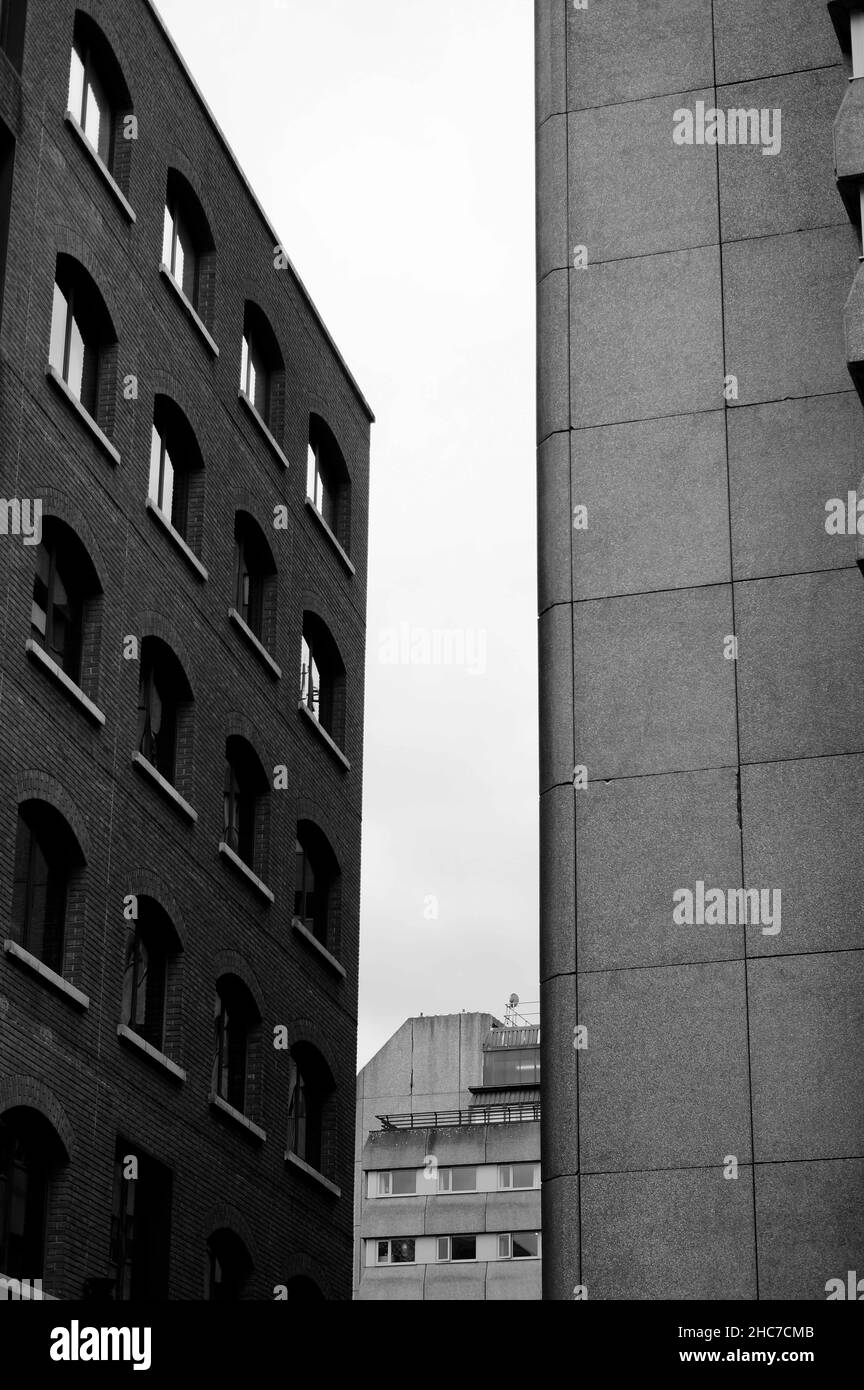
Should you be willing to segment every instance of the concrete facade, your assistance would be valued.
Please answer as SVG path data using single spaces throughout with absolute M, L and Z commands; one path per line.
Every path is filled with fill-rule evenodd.
M 355 1202 L 355 1298 L 362 1301 L 403 1300 L 537 1300 L 541 1294 L 539 1154 L 540 1118 L 517 1118 L 519 1107 L 539 1116 L 539 1086 L 497 1087 L 484 1084 L 484 1042 L 523 1042 L 522 1031 L 536 1035 L 536 1030 L 505 1029 L 488 1013 L 410 1018 L 358 1075 Z M 518 1239 L 524 1233 L 537 1244 L 538 1257 L 520 1257 Z M 392 1262 L 393 1243 L 410 1243 L 402 1263 Z M 461 1255 L 452 1238 L 468 1237 L 469 1249 Z M 441 1250 L 438 1242 L 449 1237 L 451 1242 Z M 521 1165 L 515 1178 L 510 1166 Z
M 76 537 L 95 571 L 80 676 L 64 681 L 30 636 L 36 549 L 0 534 L 3 604 L 0 626 L 0 1128 L 27 1122 L 51 1147 L 51 1163 L 32 1144 L 27 1162 L 48 1169 L 48 1208 L 37 1270 L 47 1294 L 78 1298 L 89 1280 L 114 1280 L 118 1145 L 161 1179 L 160 1213 L 170 1187 L 170 1246 L 152 1296 L 201 1300 L 207 1287 L 208 1243 L 218 1232 L 247 1252 L 242 1297 L 269 1300 L 280 1287 L 290 1295 L 350 1299 L 370 411 L 153 8 L 142 0 L 121 6 L 97 0 L 3 0 L 15 34 L 0 55 L 0 495 L 42 501 L 45 518 Z M 48 805 L 78 845 L 61 958 L 53 972 L 21 953 L 13 884 L 21 806 Z M 101 354 L 95 420 L 47 370 L 57 256 L 68 257 L 103 298 L 115 339 Z M 155 903 L 173 931 L 164 1043 L 148 1050 L 133 1029 L 119 1034 L 132 898 Z M 140 665 L 133 642 L 156 637 L 175 654 L 192 694 L 178 734 L 176 787 L 135 758 Z M 168 397 L 188 421 L 204 463 L 188 545 L 146 503 L 155 397 Z M 116 131 L 111 171 L 67 112 L 73 33 L 105 72 L 137 123 Z M 191 192 L 213 243 L 202 250 L 198 312 L 160 265 L 164 214 L 174 178 Z M 339 738 L 330 738 L 300 700 L 301 635 L 309 615 L 330 633 L 344 664 Z M 253 874 L 223 847 L 226 739 L 243 739 L 258 761 Z M 214 1090 L 214 991 L 226 979 L 250 1009 L 242 1114 Z M 326 944 L 295 919 L 295 846 L 299 822 L 316 826 L 335 856 Z M 272 555 L 261 640 L 238 618 L 232 568 L 239 513 L 256 524 Z M 342 453 L 349 506 L 333 533 L 306 498 L 311 417 L 325 422 Z M 269 419 L 237 394 L 248 306 L 273 334 Z M 293 1050 L 316 1072 L 327 1120 L 318 1155 L 290 1122 Z
M 856 392 L 864 319 L 857 185 L 864 173 L 860 76 L 851 72 L 848 6 L 753 0 L 536 1 L 539 563 L 544 1297 L 552 1299 L 825 1299 L 827 1281 L 861 1266 L 864 1181 L 862 890 L 864 598 L 855 537 L 827 532 L 827 505 L 861 485 L 864 415 Z M 672 918 L 676 892 L 710 887 L 781 892 L 782 927 L 685 924 Z M 754 144 L 674 142 L 675 121 L 699 104 L 782 113 L 782 143 L 773 155 Z

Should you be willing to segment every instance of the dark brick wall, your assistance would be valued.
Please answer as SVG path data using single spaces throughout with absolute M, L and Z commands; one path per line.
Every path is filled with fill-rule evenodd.
M 8 934 L 17 803 L 34 785 L 67 815 L 88 860 L 67 953 L 66 977 L 91 1000 L 83 1012 L 7 956 L 0 956 L 0 1110 L 29 1086 L 44 1113 L 62 1112 L 71 1157 L 51 1195 L 45 1289 L 61 1296 L 76 1296 L 84 1278 L 107 1272 L 115 1138 L 120 1133 L 174 1171 L 170 1297 L 203 1296 L 206 1236 L 218 1225 L 229 1224 L 246 1240 L 256 1268 L 247 1296 L 265 1299 L 295 1272 L 313 1273 L 330 1297 L 350 1297 L 369 440 L 369 413 L 290 270 L 275 271 L 273 237 L 144 0 L 82 5 L 103 29 L 123 69 L 139 123 L 123 187 L 137 218 L 132 224 L 64 118 L 75 7 L 71 0 L 30 0 L 22 79 L 0 54 L 0 124 L 15 140 L 14 178 L 0 340 L 0 497 L 43 498 L 45 511 L 68 522 L 88 550 L 102 587 L 99 640 L 89 644 L 82 684 L 107 717 L 101 728 L 26 655 L 35 552 L 16 537 L 0 537 L 3 607 L 0 616 L 0 937 Z M 54 269 L 58 252 L 73 254 L 94 277 L 111 315 L 119 346 L 112 399 L 99 407 L 121 462 L 114 461 L 46 377 Z M 188 1076 L 182 1085 L 117 1039 L 125 943 L 124 895 L 149 891 L 171 915 L 184 946 L 179 1020 L 171 1018 L 167 1048 Z M 167 641 L 181 662 L 195 698 L 183 753 L 182 792 L 199 815 L 194 826 L 134 766 L 139 664 L 123 659 L 123 636 L 153 633 Z M 145 508 L 154 396 L 165 392 L 182 407 L 195 432 L 204 462 L 200 559 L 209 574 L 204 582 Z M 337 1199 L 285 1164 L 288 1060 L 270 1041 L 276 1024 L 320 1046 L 339 1085 Z M 251 988 L 264 1023 L 257 1120 L 268 1133 L 262 1145 L 209 1109 L 214 979 L 234 967 Z M 269 853 L 260 873 L 277 898 L 270 906 L 219 855 L 225 739 L 233 731 L 248 737 L 266 770 L 287 765 L 290 790 L 269 792 Z M 206 319 L 220 350 L 215 359 L 159 272 L 167 170 L 173 165 L 190 181 L 207 216 L 217 251 Z M 326 832 L 342 866 L 341 978 L 292 929 L 295 822 L 302 813 Z M 277 681 L 231 622 L 234 513 L 242 506 L 265 528 L 278 569 L 272 654 L 283 672 Z M 329 625 L 347 668 L 346 772 L 297 710 L 303 608 L 313 608 Z M 286 364 L 285 471 L 237 398 L 245 299 L 258 302 L 274 328 Z M 340 444 L 352 482 L 352 577 L 304 505 L 308 423 L 312 411 L 326 419 Z M 287 507 L 288 529 L 272 529 L 273 508 Z M 136 376 L 138 399 L 126 399 L 123 385 Z

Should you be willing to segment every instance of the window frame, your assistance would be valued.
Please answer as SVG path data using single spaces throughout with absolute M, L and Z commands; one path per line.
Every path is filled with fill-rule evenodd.
M 541 1185 L 540 1164 L 534 1160 L 522 1163 L 498 1164 L 498 1191 L 534 1191 L 539 1189 Z M 514 1169 L 532 1166 L 533 1172 L 533 1180 L 530 1185 L 513 1183 Z M 508 1172 L 510 1176 L 509 1181 L 504 1178 Z
M 79 36 L 72 41 L 67 107 L 92 149 L 110 173 L 113 169 L 115 146 L 115 126 L 117 115 L 109 93 L 109 84 L 105 82 L 99 61 L 93 57 L 92 44 Z M 87 128 L 91 93 L 99 118 L 99 125 L 96 143 Z M 80 102 L 72 104 L 74 63 L 77 58 L 81 68 L 81 91 Z M 78 82 L 76 77 L 75 92 L 77 97 Z
M 416 1237 L 390 1238 L 375 1239 L 373 1243 L 375 1248 L 375 1266 L 413 1265 L 417 1263 L 416 1256 Z M 411 1260 L 393 1259 L 393 1248 L 397 1245 L 411 1245 Z M 381 1246 L 387 1246 L 387 1259 L 381 1259 Z
M 452 1165 L 448 1167 L 438 1167 L 438 1193 L 442 1195 L 465 1195 L 478 1192 L 477 1181 L 479 1165 Z M 453 1173 L 473 1172 L 474 1176 L 473 1187 L 457 1187 L 453 1185 Z M 446 1181 L 442 1182 L 446 1174 Z
M 397 1169 L 395 1170 L 381 1170 L 377 1171 L 376 1198 L 417 1197 L 417 1169 Z M 395 1174 L 410 1174 L 413 1179 L 413 1190 L 401 1192 L 394 1190 L 394 1178 Z M 386 1191 L 382 1190 L 383 1185 L 387 1187 Z

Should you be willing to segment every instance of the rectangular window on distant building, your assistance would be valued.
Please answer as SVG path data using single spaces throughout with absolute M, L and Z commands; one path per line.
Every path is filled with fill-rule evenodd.
M 416 1195 L 416 1170 L 396 1170 L 389 1172 L 378 1172 L 377 1177 L 377 1197 L 385 1197 L 407 1195 Z
M 410 1264 L 415 1262 L 415 1240 L 406 1238 L 387 1240 L 380 1240 L 376 1242 L 376 1261 L 377 1265 Z
M 538 1188 L 540 1184 L 540 1163 L 520 1163 L 509 1165 L 500 1165 L 499 1170 L 499 1190 L 522 1190 Z
M 450 1257 L 452 1262 L 464 1262 L 476 1260 L 476 1235 L 455 1235 L 450 1238 L 451 1253 Z
M 476 1192 L 477 1188 L 477 1171 L 476 1166 L 466 1166 L 456 1168 L 438 1169 L 438 1193 Z
M 498 1259 L 534 1259 L 540 1257 L 540 1232 L 502 1233 L 498 1238 Z

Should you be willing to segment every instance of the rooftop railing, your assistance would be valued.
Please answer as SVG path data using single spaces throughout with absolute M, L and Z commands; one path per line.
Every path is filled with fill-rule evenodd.
M 541 1102 L 522 1102 L 502 1105 L 475 1106 L 464 1110 L 448 1110 L 376 1116 L 384 1130 L 437 1128 L 449 1126 L 482 1125 L 519 1122 L 540 1121 Z

